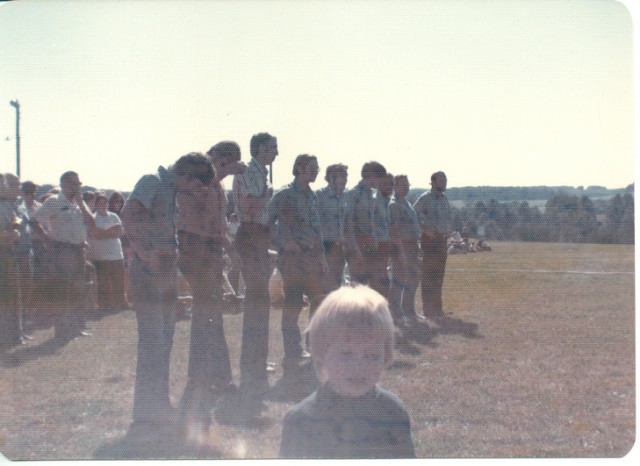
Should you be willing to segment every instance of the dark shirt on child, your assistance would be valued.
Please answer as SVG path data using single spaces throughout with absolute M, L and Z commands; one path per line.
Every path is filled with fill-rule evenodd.
M 327 384 L 289 410 L 284 419 L 280 452 L 280 458 L 415 458 L 414 446 L 411 437 L 410 420 L 402 402 L 396 395 L 377 386 L 367 394 L 357 398 L 344 397 L 334 392 Z

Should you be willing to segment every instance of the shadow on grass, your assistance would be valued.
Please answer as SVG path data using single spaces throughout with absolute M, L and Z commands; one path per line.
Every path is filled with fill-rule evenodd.
M 401 354 L 410 355 L 419 355 L 423 351 L 420 345 L 435 346 L 434 342 L 432 341 L 436 333 L 425 323 L 420 322 L 410 327 L 402 328 L 395 334 L 395 347 Z
M 479 325 L 471 322 L 464 322 L 463 320 L 444 315 L 442 316 L 434 317 L 433 321 L 436 325 L 432 329 L 436 335 L 460 335 L 467 338 L 474 339 L 485 338 L 479 332 Z
M 228 457 L 228 453 L 223 452 L 203 441 L 197 443 L 184 441 L 177 430 L 168 428 L 160 430 L 144 432 L 130 430 L 125 437 L 102 445 L 93 454 L 93 459 L 104 460 L 131 460 L 168 459 L 219 459 Z
M 51 338 L 36 346 L 21 346 L 12 352 L 7 352 L 5 347 L 0 353 L 0 366 L 7 368 L 14 368 L 26 363 L 42 357 L 53 355 L 57 351 L 67 345 L 71 339 Z
M 218 400 L 215 408 L 214 417 L 217 423 L 242 429 L 257 430 L 266 430 L 273 426 L 274 420 L 264 415 L 263 412 L 267 410 L 267 406 L 264 400 L 264 395 L 249 399 L 237 393 L 230 396 L 225 396 Z
M 419 355 L 422 351 L 422 346 L 433 347 L 437 346 L 435 338 L 440 335 L 461 335 L 466 338 L 475 339 L 484 337 L 479 332 L 479 328 L 478 324 L 464 321 L 460 319 L 455 318 L 445 315 L 430 318 L 428 322 L 420 322 L 410 327 L 402 328 L 396 333 L 395 347 L 401 354 L 410 355 Z
M 267 410 L 266 400 L 278 403 L 297 403 L 305 398 L 317 389 L 319 384 L 312 365 L 309 361 L 300 365 L 299 370 L 291 376 L 279 380 L 271 387 L 255 395 L 243 394 L 240 391 L 231 395 L 220 398 L 217 403 L 214 416 L 216 421 L 220 424 L 233 426 L 238 428 L 264 430 L 272 427 L 275 421 L 263 415 L 263 411 Z

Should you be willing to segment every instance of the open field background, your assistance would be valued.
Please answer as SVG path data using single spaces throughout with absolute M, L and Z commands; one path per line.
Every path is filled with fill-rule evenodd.
M 403 398 L 412 419 L 417 456 L 428 458 L 507 457 L 618 457 L 627 454 L 635 440 L 635 369 L 634 246 L 520 243 L 492 243 L 493 252 L 450 256 L 445 281 L 445 317 L 414 328 L 397 331 L 395 360 L 380 383 Z M 120 445 L 130 423 L 137 337 L 135 313 L 125 311 L 88 321 L 92 337 L 80 338 L 58 348 L 52 343 L 53 329 L 45 327 L 35 330 L 33 342 L 0 353 L 0 452 L 13 460 L 39 460 L 117 458 L 126 457 Z M 279 330 L 279 310 L 271 311 L 270 360 L 278 363 L 263 421 L 255 426 L 240 428 L 217 416 L 204 449 L 156 449 L 155 457 L 274 458 L 278 454 L 281 421 L 287 409 L 313 390 L 312 377 L 292 388 L 279 385 L 282 345 Z M 178 322 L 174 342 L 171 391 L 175 405 L 179 400 L 186 381 L 189 320 Z M 238 363 L 242 315 L 224 317 L 234 372 Z

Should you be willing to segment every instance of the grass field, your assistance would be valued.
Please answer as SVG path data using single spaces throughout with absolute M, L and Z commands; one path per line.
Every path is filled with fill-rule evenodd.
M 511 457 L 618 457 L 627 454 L 635 440 L 635 311 L 634 246 L 515 243 L 492 243 L 493 252 L 449 256 L 444 295 L 446 317 L 419 327 L 397 331 L 395 359 L 380 384 L 400 395 L 410 413 L 417 456 L 426 458 Z M 93 337 L 80 338 L 60 347 L 52 344 L 53 329 L 44 327 L 36 331 L 32 342 L 0 353 L 0 449 L 7 458 L 17 460 L 99 459 L 127 457 L 120 445 L 130 423 L 137 337 L 135 314 L 129 310 L 88 321 Z M 277 364 L 262 423 L 242 429 L 217 417 L 202 449 L 163 445 L 151 457 L 277 458 L 281 421 L 287 409 L 314 389 L 309 380 L 289 388 L 278 383 L 281 367 Z M 177 405 L 185 385 L 189 320 L 181 320 L 177 325 L 173 351 L 171 397 Z M 242 316 L 225 316 L 225 323 L 236 380 Z M 273 309 L 271 319 L 270 361 L 280 362 L 282 351 L 278 309 Z

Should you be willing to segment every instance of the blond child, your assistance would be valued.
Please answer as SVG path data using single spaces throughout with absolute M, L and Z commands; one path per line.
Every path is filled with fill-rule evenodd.
M 410 420 L 401 400 L 394 394 L 378 386 L 382 372 L 392 359 L 394 326 L 386 299 L 368 286 L 342 287 L 327 296 L 315 313 L 307 329 L 311 354 L 321 387 L 287 413 L 284 420 L 280 453 L 282 458 L 403 458 L 415 456 L 411 437 Z

